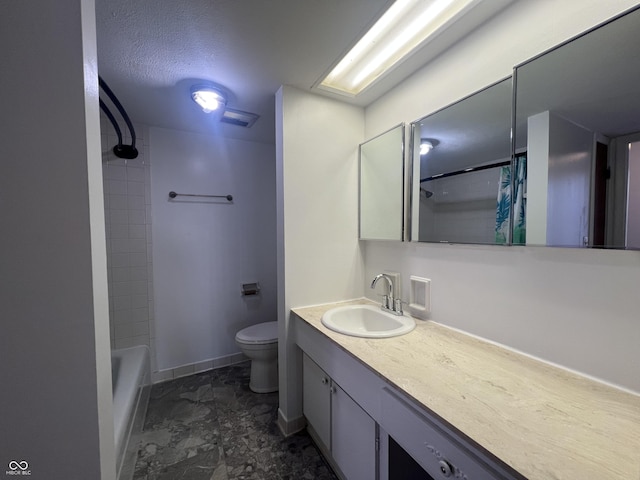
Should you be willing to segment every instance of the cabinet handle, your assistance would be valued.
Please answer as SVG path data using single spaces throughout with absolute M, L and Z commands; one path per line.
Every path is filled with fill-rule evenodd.
M 325 377 L 323 377 L 321 381 L 322 384 L 325 385 L 328 383 L 328 379 Z
M 329 390 L 331 394 L 335 394 L 337 390 L 336 389 L 335 387 L 331 386 Z

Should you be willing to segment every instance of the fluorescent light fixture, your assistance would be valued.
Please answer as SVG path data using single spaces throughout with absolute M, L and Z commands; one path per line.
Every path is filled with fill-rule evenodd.
M 192 87 L 191 92 L 192 99 L 200 106 L 205 113 L 210 113 L 226 105 L 226 98 L 223 92 L 214 87 L 203 85 L 200 85 Z
M 355 96 L 371 84 L 384 73 L 439 33 L 460 17 L 480 0 L 397 0 L 335 67 L 319 85 L 321 88 Z

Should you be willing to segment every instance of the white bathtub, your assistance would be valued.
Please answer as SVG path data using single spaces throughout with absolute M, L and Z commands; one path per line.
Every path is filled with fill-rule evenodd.
M 136 442 L 130 442 L 131 437 L 141 432 L 148 403 L 150 390 L 150 361 L 149 348 L 145 346 L 137 346 L 129 348 L 112 351 L 113 407 L 118 479 L 125 480 L 132 478 L 137 454 L 137 447 Z

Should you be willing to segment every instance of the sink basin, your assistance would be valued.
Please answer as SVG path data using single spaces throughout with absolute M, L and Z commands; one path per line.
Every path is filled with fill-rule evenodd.
M 357 337 L 376 338 L 385 338 L 397 336 L 408 333 L 415 328 L 415 322 L 413 318 L 406 316 L 399 316 L 383 311 L 379 306 L 369 305 L 348 305 L 329 310 L 325 312 L 321 320 L 323 325 L 330 329 L 339 333 Z

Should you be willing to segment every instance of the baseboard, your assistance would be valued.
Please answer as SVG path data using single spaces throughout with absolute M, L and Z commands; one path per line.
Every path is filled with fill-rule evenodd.
M 290 420 L 286 418 L 281 409 L 278 409 L 278 417 L 277 424 L 282 434 L 286 437 L 294 434 L 304 429 L 307 423 L 305 417 L 303 416 Z
M 241 363 L 249 359 L 242 353 L 236 353 L 205 361 L 162 370 L 152 373 L 152 383 L 155 384 L 211 370 Z

